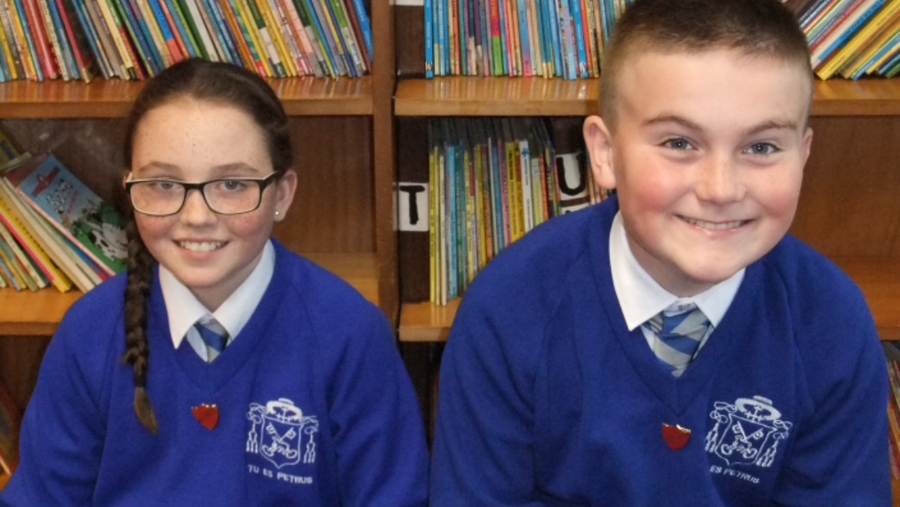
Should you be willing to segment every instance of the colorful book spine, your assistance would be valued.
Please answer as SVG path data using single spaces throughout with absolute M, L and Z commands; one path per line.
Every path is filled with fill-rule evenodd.
M 79 21 L 82 32 L 92 53 L 103 78 L 108 80 L 112 78 L 115 74 L 102 48 L 99 36 L 91 22 L 85 6 L 83 0 L 68 0 Z
M 132 49 L 132 57 L 136 59 L 135 64 L 144 71 L 147 76 L 152 76 L 156 74 L 161 70 L 156 62 L 139 24 L 134 16 L 130 6 L 128 0 L 117 0 L 110 3 L 114 8 L 128 39 L 129 44 Z M 141 61 L 144 65 L 139 65 Z
M 218 55 L 212 42 L 209 37 L 196 4 L 193 0 L 175 0 L 174 3 L 178 11 L 191 41 L 200 57 L 212 61 L 219 61 Z
M 138 0 L 139 4 L 147 4 L 165 43 L 172 64 L 179 62 L 187 57 L 186 52 L 179 43 L 174 34 L 160 2 L 162 0 Z
M 335 77 L 347 75 L 346 64 L 342 56 L 338 52 L 333 39 L 326 20 L 322 16 L 320 9 L 317 9 L 318 4 L 317 0 L 298 0 L 302 2 L 309 17 L 311 25 L 314 29 L 318 39 L 321 43 L 321 47 L 333 72 Z
M 164 39 L 162 37 L 149 10 L 144 10 L 137 0 L 125 0 L 123 8 L 129 17 L 129 22 L 133 24 L 133 28 L 139 35 L 139 43 L 146 55 L 151 75 L 156 75 L 169 65 Z
M 53 42 L 50 39 L 50 35 L 55 35 L 51 27 L 49 33 L 46 24 L 48 19 L 40 12 L 38 4 L 38 0 L 21 0 L 26 13 L 26 19 L 25 19 L 35 38 L 33 42 L 38 55 L 39 62 L 47 79 L 55 79 L 59 76 L 56 68 L 59 56 L 54 56 Z
M 865 2 L 839 27 L 827 38 L 823 42 L 822 46 L 816 51 L 814 51 L 811 59 L 813 68 L 818 69 L 825 63 L 836 50 L 844 44 L 864 26 L 881 8 L 887 0 L 865 0 Z
M 219 0 L 201 0 L 206 4 L 211 15 L 216 28 L 211 30 L 220 38 L 220 43 L 227 52 L 229 61 L 234 64 L 242 64 L 248 68 L 253 68 L 252 61 L 244 61 L 240 51 L 238 45 L 234 39 L 235 35 L 230 28 Z
M 374 50 L 371 25 L 368 13 L 365 7 L 363 0 L 352 0 L 354 8 L 354 12 L 360 26 L 360 29 L 363 35 L 363 40 L 370 60 L 374 62 Z
M 254 69 L 260 76 L 267 76 L 266 70 L 255 48 L 252 44 L 252 40 L 246 28 L 238 18 L 239 14 L 232 0 L 226 0 L 220 4 L 225 18 L 235 35 L 234 40 L 247 68 Z
M 894 1 L 886 5 L 882 11 L 860 30 L 858 34 L 841 47 L 830 60 L 815 73 L 823 80 L 830 78 L 869 42 L 876 38 L 896 19 L 900 16 L 900 2 Z
M 41 3 L 46 2 L 48 12 L 52 21 L 52 30 L 55 34 L 62 59 L 60 63 L 60 67 L 65 68 L 70 79 L 80 79 L 81 77 L 78 63 L 75 60 L 75 53 L 69 42 L 65 29 L 62 18 L 55 0 L 37 0 Z
M 447 38 L 446 29 L 446 11 L 445 13 L 446 0 L 432 0 L 435 4 L 435 47 L 434 52 L 435 70 L 435 74 L 439 76 L 443 76 L 447 74 L 446 45 Z
M 163 6 L 168 9 L 178 34 L 182 39 L 184 45 L 189 55 L 193 57 L 204 57 L 203 53 L 198 45 L 188 24 L 184 13 L 181 8 L 181 0 L 163 0 Z
M 245 0 L 235 0 L 236 12 L 239 13 L 238 20 L 244 25 L 252 43 L 255 47 L 260 60 L 266 69 L 266 75 L 270 77 L 279 77 L 283 75 L 283 72 L 279 72 L 277 68 L 273 67 L 274 63 L 266 43 L 259 31 L 257 23 L 250 11 Z
M 37 242 L 18 221 L 14 221 L 11 213 L 4 213 L 4 208 L 0 208 L 0 235 L 3 235 L 4 230 L 8 232 L 42 271 L 47 279 L 61 292 L 68 292 L 73 286 L 71 279 L 57 267 Z M 12 243 L 12 238 L 7 240 Z
M 330 58 L 321 35 L 307 8 L 305 0 L 294 0 L 293 3 L 304 30 L 314 51 L 320 67 L 323 74 L 333 77 L 337 77 L 337 70 Z
M 93 63 L 83 46 L 84 42 L 84 37 L 77 32 L 78 26 L 72 16 L 74 9 L 71 4 L 60 0 L 55 0 L 57 10 L 63 25 L 64 36 L 67 40 L 73 56 L 76 67 L 77 73 L 82 80 L 89 83 L 94 77 Z
M 35 43 L 32 31 L 27 20 L 27 15 L 22 0 L 10 0 L 10 4 L 15 9 L 11 11 L 13 15 L 13 20 L 16 25 L 18 35 L 22 41 L 21 45 L 25 48 L 22 54 L 25 67 L 30 79 L 39 81 L 43 81 L 44 75 Z
M 255 3 L 258 10 L 267 29 L 275 50 L 285 70 L 285 75 L 289 77 L 298 76 L 299 72 L 282 34 L 280 23 L 275 18 L 267 0 L 248 0 L 248 3 Z

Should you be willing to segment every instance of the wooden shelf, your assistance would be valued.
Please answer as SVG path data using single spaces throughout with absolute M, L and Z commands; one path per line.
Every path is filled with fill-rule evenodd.
M 67 293 L 60 293 L 51 287 L 34 293 L 25 291 L 17 292 L 11 289 L 0 289 L 0 336 L 49 336 L 53 334 L 69 307 L 82 296 L 81 292 L 73 290 Z M 370 253 L 309 253 L 303 255 L 315 263 L 340 276 L 360 292 L 368 300 L 378 306 L 379 300 L 379 293 L 377 264 L 375 255 Z
M 880 338 L 885 341 L 900 341 L 900 272 L 900 259 L 855 257 L 846 257 L 833 259 L 861 288 L 869 304 L 877 326 Z M 402 304 L 399 329 L 399 340 L 403 342 L 446 342 L 460 300 L 458 299 L 443 307 L 428 303 Z
M 600 79 L 568 81 L 560 79 L 524 78 L 445 77 L 430 80 L 414 79 L 399 81 L 395 99 L 395 115 L 400 116 L 585 116 L 597 113 L 600 87 Z M 835 80 L 815 82 L 813 116 L 875 116 L 900 115 L 900 79 L 872 79 L 855 81 Z
M 451 326 L 455 317 L 461 299 L 451 300 L 447 306 L 440 306 L 429 303 L 403 304 L 401 309 L 399 329 L 399 341 L 404 342 L 443 342 L 447 340 Z
M 0 118 L 105 118 L 124 117 L 144 82 L 96 79 L 92 83 L 55 81 L 35 82 L 21 80 L 0 84 Z M 283 102 L 288 116 L 356 116 L 373 114 L 373 81 L 369 75 L 358 79 L 328 79 L 306 78 L 273 79 L 267 80 Z

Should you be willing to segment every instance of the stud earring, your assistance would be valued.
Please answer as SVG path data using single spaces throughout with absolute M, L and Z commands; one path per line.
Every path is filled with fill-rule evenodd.
M 280 216 L 280 211 L 276 210 L 274 214 L 275 214 L 276 217 Z

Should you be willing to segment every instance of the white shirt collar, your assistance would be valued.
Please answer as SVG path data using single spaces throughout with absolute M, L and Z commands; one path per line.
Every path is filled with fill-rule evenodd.
M 745 274 L 745 267 L 730 277 L 699 294 L 688 298 L 680 298 L 668 292 L 662 287 L 646 272 L 633 255 L 627 240 L 620 211 L 614 218 L 610 233 L 609 253 L 613 285 L 629 331 L 633 330 L 663 310 L 677 303 L 695 303 L 708 319 L 713 327 L 718 326 L 732 302 Z
M 275 251 L 271 241 L 267 241 L 261 259 L 248 277 L 226 300 L 212 315 L 224 328 L 229 333 L 229 343 L 238 335 L 254 313 L 266 290 L 274 273 L 275 259 Z M 167 311 L 172 342 L 176 349 L 180 346 L 186 334 L 199 319 L 210 316 L 210 312 L 172 272 L 160 264 L 159 269 L 160 284 Z

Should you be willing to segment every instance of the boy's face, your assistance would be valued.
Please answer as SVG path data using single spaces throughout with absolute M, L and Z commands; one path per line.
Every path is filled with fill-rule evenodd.
M 803 168 L 809 153 L 812 131 L 806 127 L 811 81 L 801 67 L 765 57 L 748 56 L 735 50 L 724 49 L 698 53 L 645 53 L 624 64 L 618 75 L 617 118 L 614 129 L 597 116 L 587 119 L 584 130 L 596 182 L 605 188 L 616 188 L 629 245 L 640 264 L 664 288 L 678 296 L 692 296 L 726 279 L 763 256 L 785 235 L 795 214 L 801 186 Z

